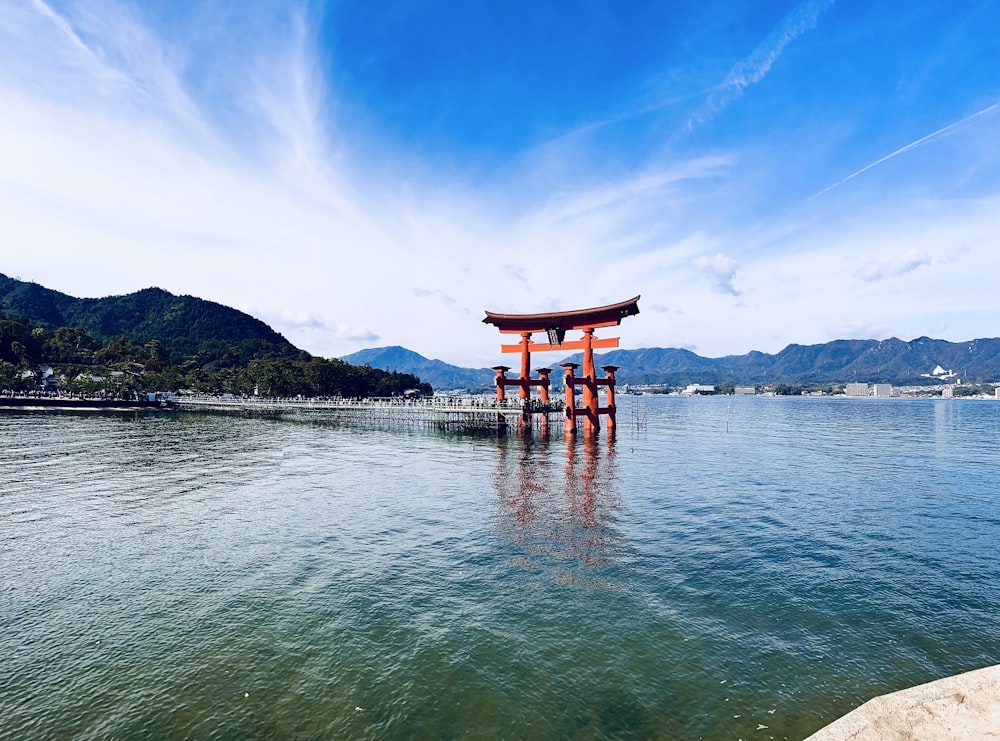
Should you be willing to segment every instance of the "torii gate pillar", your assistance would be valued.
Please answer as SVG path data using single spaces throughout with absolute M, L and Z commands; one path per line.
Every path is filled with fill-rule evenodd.
M 609 434 L 613 434 L 616 428 L 616 413 L 615 390 L 617 366 L 609 365 L 601 368 L 606 372 L 607 390 L 607 405 L 608 427 Z
M 590 309 L 527 315 L 499 314 L 488 311 L 483 322 L 496 325 L 501 333 L 520 334 L 519 344 L 501 344 L 502 353 L 521 353 L 521 376 L 515 380 L 506 377 L 507 366 L 495 366 L 498 401 L 504 401 L 504 386 L 517 386 L 524 405 L 522 424 L 529 424 L 534 410 L 530 397 L 532 386 L 540 386 L 539 412 L 548 413 L 549 369 L 539 369 L 540 379 L 530 379 L 530 352 L 582 350 L 583 356 L 582 377 L 575 376 L 576 363 L 563 364 L 566 393 L 566 432 L 576 434 L 576 417 L 584 417 L 584 432 L 595 435 L 600 429 L 600 415 L 607 414 L 609 435 L 613 433 L 615 426 L 615 366 L 605 366 L 606 377 L 598 379 L 594 365 L 593 350 L 618 347 L 618 338 L 596 339 L 594 329 L 619 325 L 622 319 L 639 313 L 637 296 L 627 301 Z M 582 330 L 583 336 L 580 340 L 564 341 L 567 330 Z M 533 343 L 530 336 L 537 332 L 546 332 L 548 343 Z M 582 386 L 582 407 L 575 407 L 575 386 Z M 607 388 L 607 404 L 600 406 L 599 387 Z

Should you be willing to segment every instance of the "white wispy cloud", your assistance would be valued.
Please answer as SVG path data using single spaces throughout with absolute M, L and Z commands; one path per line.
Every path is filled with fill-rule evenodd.
M 496 364 L 498 337 L 478 321 L 484 308 L 516 312 L 548 311 L 602 304 L 642 293 L 642 316 L 621 325 L 622 347 L 695 345 L 707 354 L 727 354 L 827 339 L 829 331 L 919 333 L 947 324 L 955 333 L 993 324 L 1000 309 L 995 289 L 1000 203 L 992 196 L 874 203 L 845 215 L 822 199 L 763 224 L 731 214 L 728 204 L 742 205 L 739 180 L 747 153 L 721 149 L 652 155 L 638 165 L 608 170 L 570 147 L 531 153 L 480 189 L 431 163 L 386 155 L 377 167 L 357 159 L 337 125 L 338 100 L 321 64 L 309 6 L 280 5 L 283 20 L 259 38 L 243 27 L 216 29 L 228 46 L 216 50 L 210 34 L 196 49 L 179 30 L 171 37 L 141 24 L 141 6 L 104 2 L 81 4 L 11 0 L 0 4 L 0 240 L 4 248 L 3 271 L 79 296 L 118 294 L 153 285 L 226 303 L 261 317 L 310 353 L 340 356 L 371 343 L 400 344 L 465 366 Z M 830 2 L 802 2 L 725 80 L 716 103 L 727 104 L 766 76 L 786 46 L 811 27 Z M 739 326 L 732 318 L 733 303 L 712 294 L 740 297 Z M 583 177 L 562 178 L 561 158 Z M 260 11 L 249 4 L 233 16 Z
M 454 297 L 438 289 L 433 290 L 416 287 L 413 290 L 414 295 L 418 298 L 433 298 L 445 304 L 455 304 L 456 300 Z
M 825 326 L 824 332 L 826 340 L 846 339 L 885 339 L 890 336 L 891 331 L 887 326 L 865 321 L 845 321 L 847 322 L 833 323 Z
M 739 265 L 735 260 L 721 253 L 711 256 L 699 256 L 694 261 L 695 268 L 701 273 L 709 278 L 714 292 L 739 297 L 743 293 L 733 284 Z
M 71 4 L 60 10 L 42 0 L 32 0 L 21 8 L 33 12 L 24 19 L 27 24 L 34 27 L 40 38 L 52 41 L 46 47 L 54 53 L 54 58 L 45 64 L 34 64 L 21 75 L 21 86 L 44 85 L 50 96 L 56 95 L 65 103 L 81 107 L 103 107 L 107 112 L 123 118 L 144 118 L 150 125 L 171 130 L 175 134 L 213 141 L 214 133 L 204 118 L 199 106 L 188 94 L 180 77 L 180 63 L 173 59 L 157 37 L 146 29 L 131 8 L 111 1 Z
M 360 327 L 350 327 L 343 325 L 337 325 L 334 331 L 335 336 L 339 339 L 351 343 L 370 343 L 380 341 L 380 335 L 371 330 Z
M 815 26 L 821 14 L 834 4 L 835 0 L 805 0 L 788 13 L 751 54 L 737 62 L 730 70 L 721 84 L 711 92 L 707 100 L 688 120 L 684 127 L 684 131 L 690 131 L 698 125 L 706 123 L 743 95 L 744 91 L 764 79 L 788 44 Z
M 929 265 L 933 262 L 930 254 L 917 250 L 910 250 L 904 254 L 887 260 L 869 261 L 858 271 L 857 275 L 865 281 L 876 281 L 891 277 L 898 277 L 914 271 L 920 267 Z
M 286 330 L 328 330 L 329 325 L 325 318 L 321 315 L 303 311 L 298 312 L 288 311 L 283 311 L 276 313 L 272 313 L 265 310 L 252 310 L 250 313 L 266 321 L 273 326 L 282 328 Z
M 251 99 L 271 128 L 271 133 L 282 146 L 275 152 L 282 157 L 285 167 L 301 174 L 302 170 L 324 169 L 330 155 L 327 144 L 331 134 L 326 127 L 330 120 L 322 104 L 326 82 L 315 52 L 315 39 L 312 35 L 306 11 L 299 7 L 291 12 L 290 36 L 268 56 L 254 62 Z
M 524 267 L 516 266 L 509 264 L 505 264 L 503 267 L 506 273 L 518 281 L 525 283 L 528 283 L 527 272 Z

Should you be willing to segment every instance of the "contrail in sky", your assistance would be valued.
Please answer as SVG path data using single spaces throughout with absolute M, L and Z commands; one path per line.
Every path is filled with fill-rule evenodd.
M 860 175 L 878 165 L 898 155 L 920 146 L 928 141 L 948 132 L 964 123 L 989 113 L 1000 108 L 1000 101 L 965 117 L 908 144 L 901 148 L 871 163 L 820 191 L 816 195 L 821 195 Z
M 704 104 L 689 119 L 683 128 L 684 133 L 690 132 L 696 125 L 706 123 L 742 95 L 746 89 L 760 82 L 769 72 L 787 45 L 809 30 L 815 27 L 821 14 L 834 4 L 835 0 L 805 0 L 788 13 L 749 56 L 737 62 L 728 73 L 725 79 Z

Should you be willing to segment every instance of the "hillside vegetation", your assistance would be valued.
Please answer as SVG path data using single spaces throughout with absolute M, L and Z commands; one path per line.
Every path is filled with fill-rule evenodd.
M 310 356 L 260 320 L 221 304 L 152 288 L 127 295 L 93 299 L 76 298 L 30 283 L 0 275 L 0 389 L 37 390 L 43 382 L 41 366 L 50 366 L 54 372 L 50 382 L 62 389 L 80 393 L 108 392 L 120 395 L 186 389 L 209 393 L 258 394 L 270 396 L 385 396 L 399 394 L 409 389 L 432 390 L 413 374 L 386 371 Z

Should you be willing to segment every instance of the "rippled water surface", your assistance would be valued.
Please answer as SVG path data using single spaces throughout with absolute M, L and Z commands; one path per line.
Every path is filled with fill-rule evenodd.
M 617 440 L 467 437 L 417 430 L 367 430 L 318 419 L 272 419 L 182 414 L 3 414 L 0 418 L 0 735 L 4 738 L 527 738 L 800 739 L 871 696 L 1000 661 L 1000 444 L 1000 402 L 640 397 L 625 399 Z

